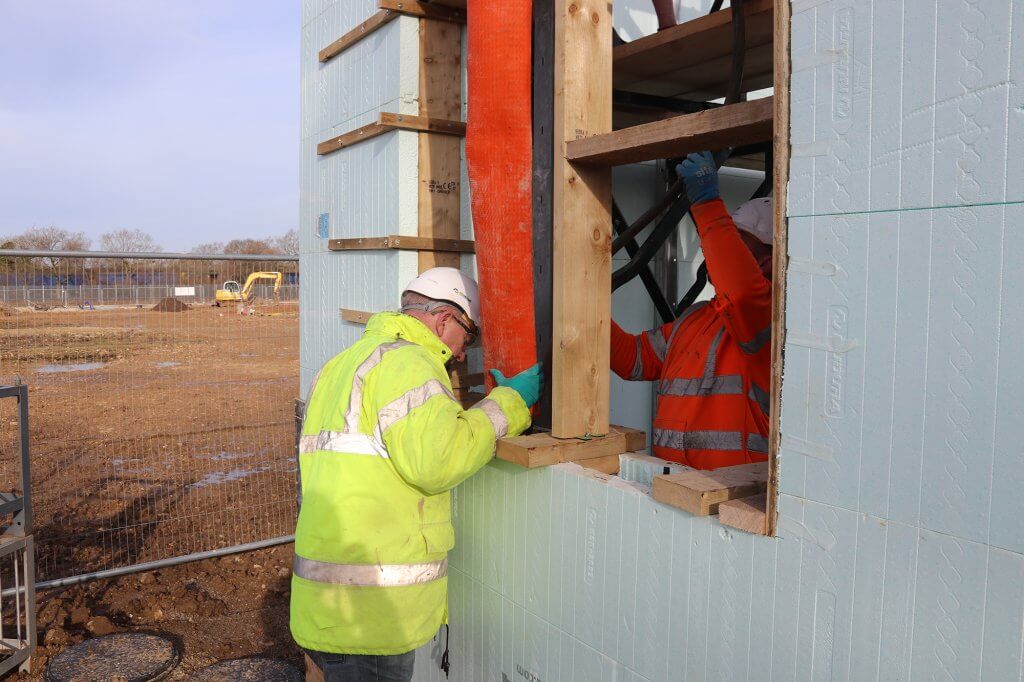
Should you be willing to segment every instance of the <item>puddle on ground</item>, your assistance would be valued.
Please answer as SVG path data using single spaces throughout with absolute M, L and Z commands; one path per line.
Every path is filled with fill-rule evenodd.
M 159 362 L 155 363 L 155 367 L 162 368 L 173 367 L 178 366 L 182 363 L 171 361 L 165 361 L 163 362 Z
M 54 373 L 71 372 L 95 370 L 105 366 L 109 363 L 103 362 L 91 362 L 87 363 L 63 364 L 55 364 L 45 365 L 34 370 L 39 373 Z
M 239 357 L 243 357 L 248 358 L 257 357 L 257 354 L 253 353 L 243 353 L 239 354 Z
M 244 453 L 222 451 L 212 455 L 196 455 L 195 458 L 213 461 L 229 461 L 238 459 L 249 458 L 255 456 L 255 453 Z
M 190 485 L 189 488 L 195 490 L 242 479 L 268 470 L 270 466 L 263 466 L 254 468 L 238 468 L 227 471 L 223 471 L 207 473 L 203 478 Z

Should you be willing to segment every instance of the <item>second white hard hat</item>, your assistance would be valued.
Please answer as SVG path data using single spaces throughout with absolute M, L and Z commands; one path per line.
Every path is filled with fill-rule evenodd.
M 744 203 L 732 214 L 732 218 L 737 228 L 749 233 L 766 245 L 773 246 L 773 228 L 774 216 L 772 198 L 766 198 L 753 199 Z
M 480 304 L 478 286 L 475 280 L 457 269 L 450 267 L 436 267 L 425 271 L 409 283 L 404 291 L 410 291 L 434 300 L 449 302 L 463 311 L 473 323 L 479 327 L 481 323 L 480 314 Z

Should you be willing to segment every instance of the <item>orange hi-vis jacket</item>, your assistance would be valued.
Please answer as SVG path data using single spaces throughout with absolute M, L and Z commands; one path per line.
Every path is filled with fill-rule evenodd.
M 656 456 L 700 469 L 708 469 L 767 460 L 770 389 L 771 282 L 763 276 L 754 257 L 744 243 L 722 201 L 718 198 L 691 207 L 715 294 L 711 301 L 696 303 L 684 311 L 676 321 L 637 335 L 629 334 L 612 322 L 611 367 L 622 379 L 658 381 L 658 400 L 653 426 L 653 451 Z

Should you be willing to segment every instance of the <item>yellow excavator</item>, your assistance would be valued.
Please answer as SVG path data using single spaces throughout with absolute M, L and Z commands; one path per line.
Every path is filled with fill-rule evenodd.
M 279 300 L 279 292 L 283 278 L 281 272 L 252 272 L 246 279 L 243 287 L 237 281 L 231 280 L 224 282 L 224 288 L 216 290 L 215 305 L 219 307 L 224 304 L 233 303 L 249 304 L 254 296 L 253 290 L 256 282 L 262 280 L 274 280 L 273 294 L 275 303 Z

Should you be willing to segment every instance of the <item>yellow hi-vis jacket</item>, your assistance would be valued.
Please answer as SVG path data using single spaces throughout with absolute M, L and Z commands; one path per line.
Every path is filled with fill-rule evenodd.
M 453 352 L 416 318 L 396 313 L 380 313 L 370 319 L 362 339 L 326 363 L 315 382 L 307 405 L 300 442 L 301 504 L 295 536 L 290 622 L 291 634 L 301 647 L 322 652 L 381 655 L 403 654 L 429 641 L 447 619 L 447 553 L 455 544 L 449 490 L 482 468 L 493 457 L 496 438 L 522 433 L 531 423 L 525 401 L 512 389 L 499 387 L 467 411 L 454 398 L 445 364 Z

